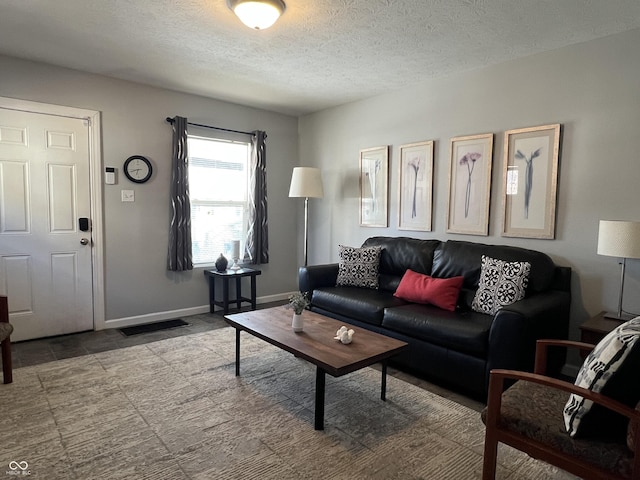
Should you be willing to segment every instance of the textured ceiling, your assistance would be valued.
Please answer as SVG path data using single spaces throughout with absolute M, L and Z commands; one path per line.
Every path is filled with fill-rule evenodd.
M 397 89 L 430 78 L 473 69 L 640 27 L 640 0 L 286 0 L 287 11 L 271 29 L 256 32 L 242 25 L 222 0 L 1 0 L 0 5 L 0 53 L 248 105 L 294 115 L 303 114 Z

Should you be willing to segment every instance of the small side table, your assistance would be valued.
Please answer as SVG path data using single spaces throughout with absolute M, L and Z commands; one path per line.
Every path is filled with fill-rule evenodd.
M 596 344 L 610 332 L 624 322 L 609 318 L 605 318 L 606 312 L 603 311 L 586 321 L 580 326 L 581 334 L 581 341 L 587 343 Z
M 215 270 L 205 270 L 204 274 L 208 281 L 209 287 L 209 291 L 210 313 L 214 313 L 216 305 L 223 308 L 224 315 L 229 313 L 229 303 L 236 303 L 239 310 L 243 302 L 251 303 L 251 310 L 256 310 L 256 277 L 261 274 L 261 270 L 246 268 L 242 268 L 238 270 L 227 270 L 223 272 Z M 241 293 L 241 283 L 242 277 L 250 277 L 251 285 L 251 294 L 250 298 L 243 297 Z M 216 300 L 215 289 L 215 281 L 219 277 L 222 281 L 222 300 Z M 229 281 L 235 278 L 236 286 L 236 298 L 229 300 Z

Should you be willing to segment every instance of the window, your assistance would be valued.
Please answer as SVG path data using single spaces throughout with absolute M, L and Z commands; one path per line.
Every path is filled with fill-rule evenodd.
M 189 135 L 188 140 L 189 166 L 189 185 L 191 205 L 192 247 L 194 265 L 214 263 L 221 252 L 230 260 L 234 240 L 241 241 L 241 252 L 247 229 L 248 170 L 250 151 L 250 143 L 193 136 Z

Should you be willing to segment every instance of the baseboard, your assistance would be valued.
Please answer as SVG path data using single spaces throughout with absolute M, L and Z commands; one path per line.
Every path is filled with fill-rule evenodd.
M 207 313 L 209 312 L 209 305 L 203 305 L 203 306 L 180 309 L 162 312 L 158 312 L 136 316 L 107 320 L 105 322 L 105 329 L 120 328 L 156 322 L 200 314 Z
M 161 312 L 158 312 L 135 316 L 108 320 L 104 322 L 104 329 L 120 328 L 162 321 L 194 315 L 209 313 L 210 309 L 209 304 L 200 306 Z M 261 304 L 287 300 L 290 293 L 279 294 L 266 296 L 256 298 L 256 303 Z

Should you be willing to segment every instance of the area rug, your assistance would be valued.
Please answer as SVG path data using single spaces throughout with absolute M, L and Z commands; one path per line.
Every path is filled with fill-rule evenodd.
M 217 330 L 14 370 L 14 384 L 0 386 L 0 471 L 12 476 L 53 479 L 385 479 L 479 479 L 481 474 L 484 427 L 477 412 L 394 377 L 388 377 L 387 402 L 380 401 L 380 372 L 371 367 L 337 379 L 327 376 L 325 431 L 313 430 L 315 370 L 309 363 L 243 333 L 241 377 L 234 377 L 235 331 L 229 327 Z M 499 452 L 498 478 L 512 480 L 574 478 L 505 446 Z

